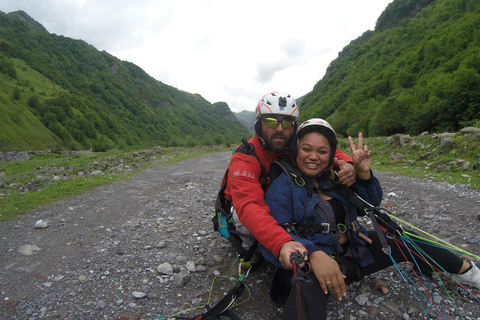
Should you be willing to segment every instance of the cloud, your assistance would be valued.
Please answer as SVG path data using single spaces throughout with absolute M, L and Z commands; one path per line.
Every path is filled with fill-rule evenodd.
M 259 98 L 269 91 L 284 91 L 298 97 L 309 92 L 318 80 L 322 78 L 329 64 L 348 43 L 369 29 L 373 29 L 377 18 L 391 0 L 370 0 L 366 2 L 355 0 L 323 1 L 315 0 L 302 0 L 294 3 L 290 0 L 245 0 L 241 2 L 222 0 L 143 0 L 139 1 L 123 0 L 41 0 L 3 0 L 0 4 L 0 10 L 5 12 L 23 10 L 53 33 L 85 41 L 100 50 L 104 50 L 119 58 L 136 64 L 157 80 L 187 92 L 198 93 L 210 102 L 225 101 L 235 112 L 244 109 L 253 110 Z

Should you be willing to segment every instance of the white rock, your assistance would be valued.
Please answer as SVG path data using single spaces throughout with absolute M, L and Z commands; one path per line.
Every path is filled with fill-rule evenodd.
M 47 222 L 42 220 L 38 220 L 35 224 L 35 228 L 38 229 L 44 229 L 48 227 L 48 223 Z
M 140 299 L 145 297 L 146 295 L 146 293 L 140 292 L 136 292 L 136 291 L 132 293 L 132 296 L 137 299 Z
M 18 252 L 23 255 L 31 255 L 35 254 L 40 251 L 43 250 L 37 246 L 33 245 L 24 245 L 18 249 Z

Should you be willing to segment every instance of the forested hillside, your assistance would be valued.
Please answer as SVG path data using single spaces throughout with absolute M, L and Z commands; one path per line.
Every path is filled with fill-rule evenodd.
M 102 150 L 132 146 L 138 147 L 160 145 L 167 146 L 204 144 L 237 143 L 252 134 L 235 119 L 226 103 L 210 103 L 197 94 L 185 92 L 154 79 L 133 63 L 122 61 L 104 51 L 99 51 L 83 41 L 51 34 L 40 24 L 23 12 L 6 14 L 0 11 L 0 151 L 20 150 L 69 149 L 89 149 Z
M 394 0 L 379 17 L 374 31 L 368 31 L 345 47 L 338 57 L 329 66 L 325 75 L 303 99 L 301 107 L 301 121 L 314 116 L 326 118 L 338 132 L 344 135 L 355 135 L 360 131 L 371 136 L 388 135 L 396 133 L 418 134 L 424 131 L 457 131 L 466 126 L 474 125 L 479 126 L 480 110 L 480 1 L 470 0 Z

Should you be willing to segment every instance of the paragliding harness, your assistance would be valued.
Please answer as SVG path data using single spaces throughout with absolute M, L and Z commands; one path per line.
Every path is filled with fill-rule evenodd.
M 307 203 L 309 203 L 313 193 L 322 190 L 333 190 L 338 194 L 344 197 L 349 203 L 355 207 L 359 216 L 363 216 L 367 215 L 372 221 L 375 231 L 377 232 L 381 242 L 383 251 L 387 254 L 391 254 L 391 249 L 387 243 L 385 233 L 389 236 L 402 236 L 403 228 L 390 218 L 388 210 L 381 207 L 375 207 L 356 194 L 354 190 L 344 185 L 337 183 L 338 179 L 335 171 L 331 170 L 324 173 L 327 180 L 330 184 L 330 187 L 320 189 L 314 186 L 310 179 L 306 178 L 299 168 L 294 165 L 289 159 L 282 158 L 274 161 L 271 166 L 269 174 L 272 181 L 280 174 L 284 172 L 295 185 L 301 186 L 307 188 Z M 357 231 L 359 227 L 357 220 L 347 225 L 334 225 L 327 223 L 323 223 L 313 226 L 309 226 L 306 220 L 306 212 L 308 207 L 306 205 L 304 215 L 304 223 L 301 225 L 295 225 L 289 224 L 282 226 L 288 231 L 292 231 L 303 237 L 307 235 L 315 233 L 344 232 L 348 230 Z
M 331 170 L 326 177 L 330 184 L 329 188 L 322 188 L 322 190 L 333 190 L 337 193 L 345 198 L 349 203 L 355 207 L 359 216 L 363 216 L 367 215 L 372 221 L 374 228 L 378 235 L 384 252 L 389 255 L 391 253 L 391 249 L 387 242 L 385 234 L 388 236 L 401 236 L 404 229 L 391 219 L 387 210 L 380 207 L 375 207 L 364 200 L 359 196 L 350 188 L 344 185 L 337 184 L 338 178 L 335 171 Z M 303 261 L 303 257 L 298 254 L 292 254 L 290 259 L 293 267 L 292 287 L 295 291 L 298 315 L 298 319 L 312 319 L 309 309 L 307 297 L 303 288 L 311 283 L 304 272 L 298 267 Z M 281 158 L 274 161 L 271 165 L 269 174 L 272 181 L 283 172 L 287 175 L 294 184 L 303 187 L 307 188 L 307 204 L 309 203 L 314 192 L 318 192 L 320 189 L 314 186 L 310 179 L 306 178 L 302 172 L 288 159 Z M 337 225 L 326 223 L 311 226 L 307 224 L 306 217 L 308 206 L 305 206 L 304 216 L 304 223 L 296 224 L 287 224 L 282 226 L 285 230 L 296 233 L 298 236 L 303 237 L 315 233 L 326 233 L 338 231 L 343 232 L 349 230 L 358 231 L 359 225 L 357 221 L 347 225 Z M 340 257 L 335 257 L 343 274 L 350 274 L 352 279 L 358 277 L 354 280 L 360 280 L 360 276 L 356 262 Z M 367 241 L 372 241 L 367 237 L 359 233 L 359 235 Z
M 225 192 L 227 185 L 228 174 L 229 170 L 227 168 L 222 181 L 222 185 L 217 195 L 215 203 L 215 214 L 212 220 L 214 230 L 219 232 L 221 236 L 222 236 L 231 242 L 236 251 L 238 261 L 240 266 L 246 268 L 251 267 L 251 260 L 258 248 L 258 242 L 250 233 L 246 233 L 236 230 L 233 219 L 233 209 L 232 199 L 225 199 Z M 243 139 L 241 144 L 234 151 L 234 153 L 240 153 L 250 155 L 256 158 L 260 165 L 261 171 L 260 181 L 262 181 L 262 188 L 265 192 L 268 184 L 267 173 L 264 165 L 255 153 L 254 145 Z M 242 245 L 242 238 L 240 237 L 250 238 L 253 242 L 247 251 Z
M 214 230 L 219 232 L 222 236 L 231 242 L 237 253 L 237 260 L 239 264 L 239 277 L 234 286 L 217 304 L 212 307 L 207 306 L 208 310 L 201 315 L 190 318 L 190 320 L 213 320 L 222 315 L 227 316 L 234 320 L 239 318 L 234 312 L 229 309 L 233 304 L 243 293 L 245 289 L 244 282 L 252 266 L 251 261 L 254 254 L 258 249 L 258 241 L 250 234 L 246 234 L 236 230 L 233 220 L 233 208 L 231 200 L 225 198 L 225 191 L 227 186 L 228 168 L 224 174 L 222 185 L 218 193 L 215 203 L 215 215 L 212 219 Z M 261 178 L 263 182 L 262 189 L 266 190 L 269 181 L 274 181 L 283 171 L 295 184 L 307 187 L 309 200 L 315 190 L 315 186 L 306 182 L 311 180 L 304 178 L 303 173 L 286 158 L 277 159 L 272 164 L 267 177 L 264 165 L 255 153 L 254 146 L 243 139 L 243 143 L 233 151 L 254 156 L 259 161 L 261 168 Z M 332 177 L 332 188 L 344 197 L 357 208 L 361 217 L 368 213 L 374 222 L 378 218 L 387 231 L 395 233 L 402 228 L 391 220 L 385 212 L 368 204 L 362 200 L 348 187 L 336 184 L 336 180 Z M 295 267 L 291 285 L 296 288 L 297 296 L 297 302 L 302 310 L 300 319 L 310 319 L 307 301 L 303 287 L 309 284 L 308 276 L 298 267 L 304 257 L 291 256 L 291 264 Z M 374 223 L 383 245 L 387 246 L 384 251 L 389 252 L 389 248 L 382 230 L 378 225 Z M 252 238 L 254 243 L 247 251 L 242 245 L 242 237 Z M 333 225 L 322 224 L 321 228 L 328 228 L 328 232 L 340 231 Z M 346 227 L 353 230 L 357 225 L 353 224 Z M 331 176 L 336 178 L 336 174 L 332 169 Z

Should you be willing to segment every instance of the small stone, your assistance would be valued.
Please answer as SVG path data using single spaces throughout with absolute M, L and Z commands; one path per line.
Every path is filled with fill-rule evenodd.
M 191 272 L 195 272 L 196 270 L 196 266 L 194 261 L 187 261 L 186 266 L 185 266 L 187 270 Z
M 202 265 L 197 265 L 196 268 L 196 272 L 206 272 L 207 270 L 206 266 Z
M 35 228 L 38 229 L 44 229 L 48 227 L 48 223 L 42 220 L 38 220 L 35 224 Z
M 372 279 L 371 282 L 375 289 L 381 292 L 386 295 L 387 293 L 388 295 L 389 290 L 388 290 L 386 281 L 379 279 Z
M 179 273 L 177 273 L 176 272 L 174 281 L 177 287 L 180 288 L 184 286 L 185 286 L 186 283 L 190 281 L 190 278 L 187 270 L 182 268 Z
M 360 295 L 355 298 L 355 301 L 358 305 L 363 306 L 367 303 L 369 295 L 370 294 L 362 294 Z
M 105 174 L 100 170 L 95 170 L 91 172 L 90 175 L 91 176 L 97 176 Z
M 35 254 L 40 251 L 43 250 L 37 246 L 33 245 L 24 245 L 18 249 L 18 252 L 23 255 L 31 255 Z
M 137 299 L 140 299 L 145 297 L 146 295 L 146 293 L 140 292 L 135 291 L 135 292 L 132 293 L 132 296 Z
M 161 273 L 159 274 L 173 275 L 173 268 L 171 264 L 167 263 L 161 263 L 157 268 L 157 272 Z
M 55 276 L 54 280 L 55 282 L 60 281 L 64 279 L 64 276 L 62 275 L 57 275 L 59 276 Z
M 367 312 L 370 316 L 377 317 L 378 315 L 378 309 L 376 307 L 372 306 L 368 306 L 367 308 Z

